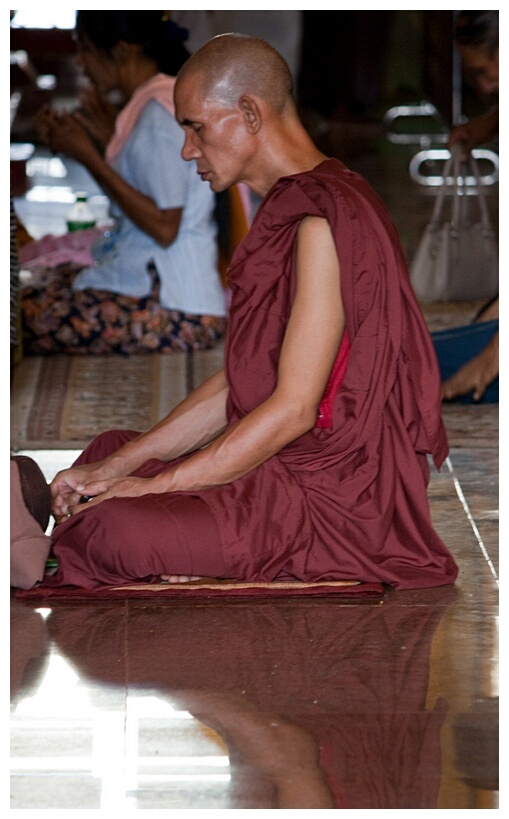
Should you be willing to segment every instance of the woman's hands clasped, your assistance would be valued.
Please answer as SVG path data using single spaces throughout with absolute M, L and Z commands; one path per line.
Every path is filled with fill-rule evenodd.
M 115 122 L 119 112 L 119 107 L 112 103 L 104 96 L 99 94 L 95 88 L 91 87 L 84 90 L 79 97 L 80 108 L 74 113 L 74 117 L 88 132 L 104 150 L 114 134 Z
M 36 115 L 34 119 L 39 139 L 55 153 L 60 153 L 85 164 L 91 155 L 97 153 L 97 148 L 85 127 L 79 122 L 75 116 L 66 112 L 59 112 L 45 105 Z

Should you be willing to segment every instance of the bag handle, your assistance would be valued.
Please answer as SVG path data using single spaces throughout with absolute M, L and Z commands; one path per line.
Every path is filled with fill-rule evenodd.
M 468 162 L 476 182 L 476 194 L 465 194 L 463 182 L 460 186 L 459 179 L 463 177 L 460 172 L 460 158 L 462 147 L 459 143 L 451 146 L 450 155 L 445 162 L 443 172 L 443 181 L 440 187 L 429 224 L 432 229 L 438 229 L 442 222 L 442 213 L 446 196 L 450 193 L 451 186 L 447 179 L 452 178 L 453 194 L 453 209 L 451 226 L 453 230 L 458 230 L 461 223 L 461 206 L 466 203 L 464 197 L 468 195 L 476 195 L 480 210 L 482 227 L 485 232 L 491 234 L 493 231 L 490 220 L 480 176 L 477 160 L 470 154 Z
M 443 181 L 440 187 L 430 221 L 430 226 L 432 230 L 438 228 L 441 222 L 441 215 L 445 199 L 449 186 L 447 181 L 451 174 L 453 163 L 453 153 L 451 152 L 444 165 L 443 176 Z
M 486 234 L 493 233 L 483 189 L 480 179 L 480 175 L 478 165 L 476 159 L 470 154 L 465 166 L 465 174 L 461 175 L 461 160 L 460 158 L 462 147 L 458 144 L 452 146 L 451 153 L 453 161 L 454 195 L 451 227 L 453 231 L 458 231 L 461 226 L 462 218 L 464 211 L 465 201 L 465 197 L 471 195 L 476 195 L 479 206 L 483 230 Z M 475 179 L 475 193 L 470 194 L 466 193 L 465 184 L 465 177 L 469 168 Z M 460 185 L 459 179 L 463 180 Z

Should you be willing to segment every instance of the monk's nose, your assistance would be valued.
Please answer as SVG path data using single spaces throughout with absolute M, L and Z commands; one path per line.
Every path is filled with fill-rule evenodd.
M 185 161 L 189 161 L 193 159 L 197 159 L 200 155 L 200 152 L 194 142 L 192 133 L 188 132 L 185 132 L 185 137 L 184 144 L 181 151 L 181 156 Z

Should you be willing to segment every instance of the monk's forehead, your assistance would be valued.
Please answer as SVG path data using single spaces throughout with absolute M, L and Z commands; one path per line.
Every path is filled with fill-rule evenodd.
M 176 83 L 174 92 L 176 108 L 178 113 L 180 109 L 198 109 L 203 104 L 206 93 L 205 79 L 202 72 L 194 72 L 178 78 Z
M 179 95 L 182 99 L 186 98 L 190 94 L 202 96 L 205 88 L 205 79 L 204 72 L 199 70 L 190 72 L 186 71 L 178 75 L 175 87 L 175 95 Z
M 200 117 L 235 107 L 236 97 L 228 80 L 220 77 L 212 79 L 205 71 L 199 71 L 190 73 L 178 78 L 175 88 L 175 97 L 176 115 L 179 122 L 190 121 L 198 121 Z

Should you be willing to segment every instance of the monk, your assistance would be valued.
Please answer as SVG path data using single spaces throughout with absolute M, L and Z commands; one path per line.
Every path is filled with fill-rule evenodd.
M 316 148 L 297 116 L 288 64 L 265 42 L 238 34 L 224 34 L 209 41 L 180 69 L 175 88 L 176 116 L 185 133 L 182 157 L 196 163 L 198 174 L 216 193 L 242 181 L 263 199 L 250 232 L 236 252 L 227 274 L 232 298 L 224 368 L 207 380 L 148 432 L 110 431 L 96 437 L 72 467 L 59 473 L 51 483 L 53 513 L 59 522 L 53 534 L 53 551 L 60 568 L 46 583 L 89 588 L 162 578 L 173 580 L 198 576 L 270 581 L 274 579 L 379 581 L 399 589 L 452 584 L 457 576 L 456 564 L 431 523 L 427 493 L 430 454 L 438 469 L 449 451 L 440 415 L 440 382 L 432 344 L 410 284 L 396 230 L 377 196 L 362 178 Z

